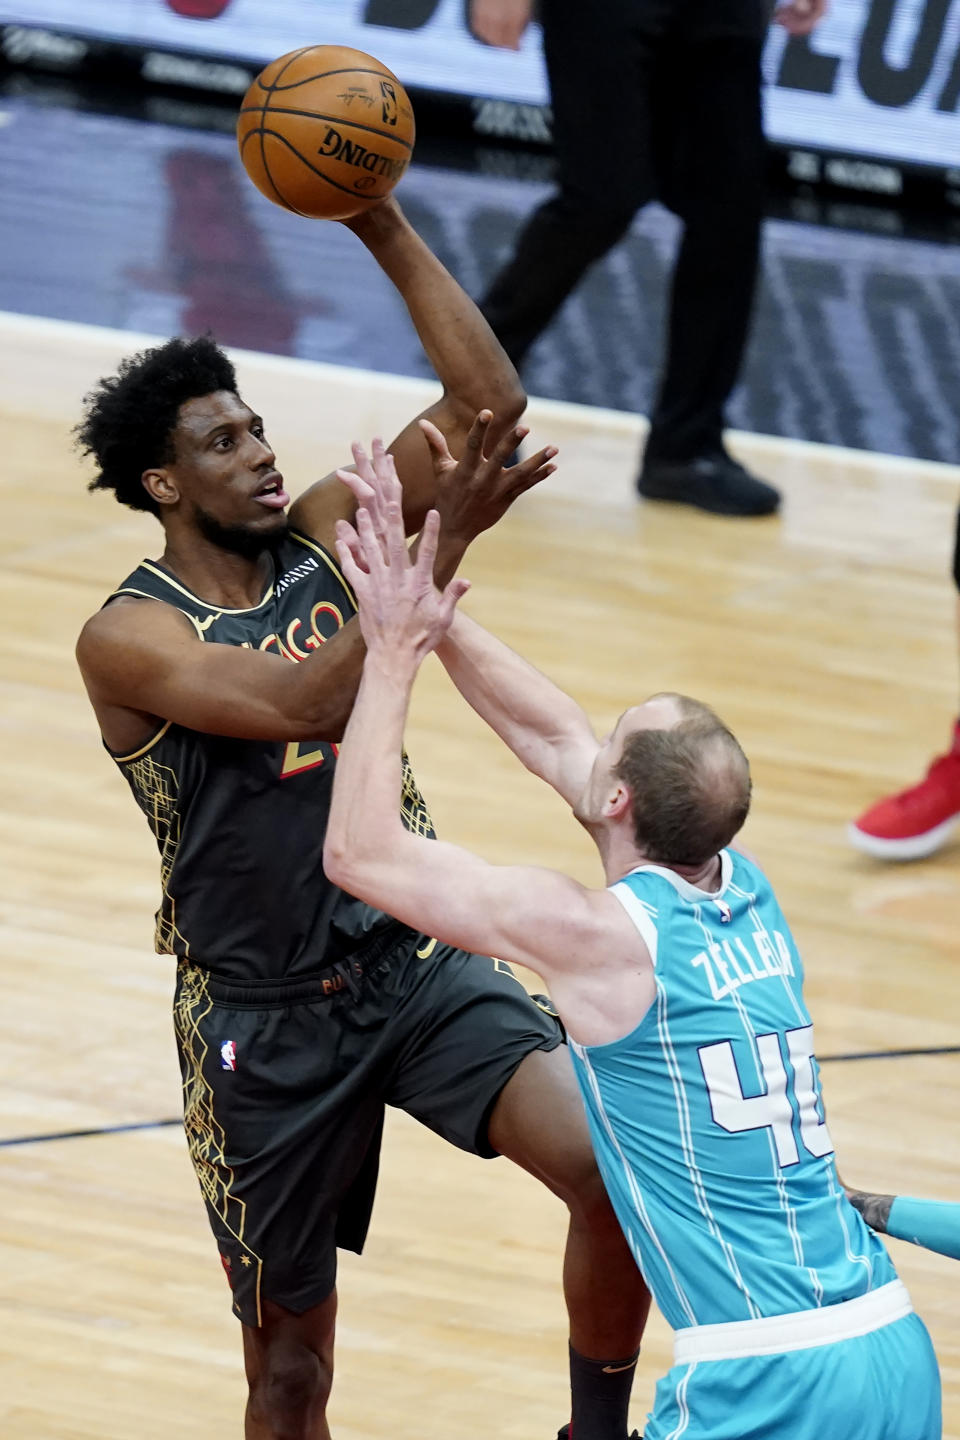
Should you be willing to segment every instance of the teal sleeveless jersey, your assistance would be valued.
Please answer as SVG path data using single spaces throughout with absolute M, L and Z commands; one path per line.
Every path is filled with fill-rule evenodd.
M 642 866 L 612 887 L 650 950 L 655 966 L 656 1001 L 634 1032 L 608 1045 L 571 1047 L 601 1173 L 637 1262 L 665 1318 L 675 1329 L 767 1317 L 829 1305 L 856 1297 L 897 1278 L 885 1250 L 844 1196 L 822 1107 L 810 1018 L 803 1001 L 801 959 L 770 885 L 760 869 L 736 852 L 723 851 L 720 889 L 708 895 L 666 868 Z

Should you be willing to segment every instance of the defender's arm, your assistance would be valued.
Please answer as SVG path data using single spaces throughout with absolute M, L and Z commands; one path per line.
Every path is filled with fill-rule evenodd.
M 530 771 L 546 781 L 572 806 L 581 796 L 600 747 L 585 711 L 568 695 L 514 651 L 460 611 L 436 652 L 460 693 Z
M 612 958 L 641 952 L 643 944 L 619 903 L 607 891 L 592 891 L 560 873 L 539 868 L 493 866 L 460 847 L 408 833 L 399 818 L 402 737 L 412 677 L 404 679 L 398 666 L 378 665 L 372 656 L 367 663 L 338 761 L 324 850 L 324 872 L 334 883 L 419 930 L 448 944 L 528 966 L 550 983 L 554 977 L 605 964 Z
M 324 847 L 324 872 L 344 889 L 450 944 L 523 962 L 548 979 L 571 972 L 633 962 L 649 968 L 649 959 L 639 935 L 615 898 L 606 891 L 592 892 L 565 875 L 539 869 L 494 867 L 461 849 L 407 833 L 400 818 L 402 738 L 413 681 L 422 660 L 449 630 L 457 603 L 469 585 L 455 579 L 439 594 L 432 579 L 439 521 L 436 511 L 428 514 L 415 562 L 405 548 L 399 498 L 386 498 L 379 527 L 363 506 L 357 511 L 358 533 L 342 523 L 337 546 L 344 575 L 358 597 L 360 623 L 368 645 L 362 681 L 340 753 Z

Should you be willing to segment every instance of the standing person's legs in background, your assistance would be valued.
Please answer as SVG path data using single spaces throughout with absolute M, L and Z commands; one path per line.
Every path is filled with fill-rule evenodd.
M 655 52 L 672 7 L 672 0 L 609 0 L 585 9 L 580 0 L 549 0 L 542 12 L 544 48 L 550 82 L 559 188 L 529 219 L 505 268 L 496 276 L 481 304 L 484 315 L 517 366 L 592 262 L 604 255 L 626 231 L 636 211 L 653 196 L 650 96 L 656 64 Z
M 736 380 L 745 344 L 757 271 L 764 179 L 760 60 L 768 16 L 764 0 L 729 0 L 720 19 L 709 0 L 614 0 L 586 12 L 576 0 L 551 0 L 543 9 L 544 48 L 550 82 L 560 189 L 530 217 L 505 268 L 494 278 L 480 308 L 517 366 L 588 268 L 623 236 L 637 210 L 658 193 L 684 220 L 684 235 L 674 275 L 665 369 L 639 493 L 734 515 L 766 515 L 778 507 L 777 491 L 746 473 L 722 450 L 723 407 Z
M 653 129 L 659 196 L 683 221 L 683 234 L 673 276 L 665 364 L 638 486 L 641 495 L 692 504 L 717 513 L 764 516 L 778 508 L 779 494 L 728 457 L 723 446 L 724 408 L 738 376 L 747 340 L 758 271 L 765 182 L 765 156 L 761 104 L 761 58 L 767 16 L 756 0 L 736 0 L 720 20 L 698 0 L 678 8 L 676 22 L 660 51 L 653 110 Z
M 960 717 L 955 721 L 949 750 L 934 759 L 922 781 L 875 803 L 849 827 L 849 840 L 858 849 L 877 858 L 898 861 L 922 858 L 932 854 L 948 841 L 960 825 Z M 960 509 L 958 509 L 953 571 L 955 583 L 960 591 Z M 960 598 L 957 607 L 957 633 L 960 640 Z

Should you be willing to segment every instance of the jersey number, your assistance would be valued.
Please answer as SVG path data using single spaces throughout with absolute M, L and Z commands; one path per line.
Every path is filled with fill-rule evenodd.
M 325 756 L 323 747 L 326 742 L 288 742 L 285 749 L 280 775 L 281 780 L 317 767 L 324 763 Z M 335 756 L 339 753 L 339 748 L 335 743 L 329 746 Z
M 725 1041 L 700 1048 L 698 1052 L 709 1096 L 714 1121 L 729 1134 L 764 1129 L 770 1130 L 781 1168 L 797 1164 L 800 1157 L 794 1130 L 795 1106 L 799 1121 L 800 1139 L 805 1149 L 817 1159 L 834 1152 L 826 1122 L 821 1119 L 821 1101 L 813 1064 L 812 1025 L 787 1031 L 784 1036 L 794 1077 L 793 1096 L 791 1100 L 789 1078 L 782 1056 L 780 1038 L 776 1032 L 757 1036 L 755 1045 L 766 1092 L 753 1096 L 745 1095 L 731 1042 Z

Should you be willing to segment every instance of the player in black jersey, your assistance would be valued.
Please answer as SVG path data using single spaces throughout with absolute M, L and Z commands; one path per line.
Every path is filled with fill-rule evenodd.
M 81 632 L 77 656 L 105 741 L 154 831 L 162 859 L 156 948 L 177 958 L 175 1010 L 188 1142 L 242 1328 L 248 1382 L 246 1436 L 324 1440 L 333 1362 L 336 1246 L 361 1250 L 372 1205 L 385 1103 L 401 1107 L 462 1148 L 486 1156 L 503 1153 L 544 1181 L 571 1209 L 565 1272 L 576 1440 L 624 1440 L 628 1390 L 648 1301 L 597 1174 L 576 1086 L 555 1017 L 533 1002 L 505 966 L 439 945 L 336 889 L 322 874 L 322 851 L 336 751 L 359 684 L 364 650 L 352 597 L 332 553 L 336 522 L 354 514 L 353 496 L 332 476 L 308 489 L 291 507 L 261 420 L 239 397 L 232 365 L 211 340 L 175 340 L 127 361 L 89 396 L 78 439 L 100 468 L 94 485 L 161 519 L 166 544 L 159 559 L 143 561 Z M 435 573 L 449 580 L 469 542 L 552 468 L 550 448 L 509 469 L 505 463 L 526 430 L 517 423 L 526 402 L 515 372 L 475 307 L 405 221 L 394 201 L 346 222 L 397 286 L 444 390 L 437 403 L 408 425 L 390 447 L 403 483 L 405 529 L 415 535 L 431 505 L 441 512 L 444 535 Z M 432 835 L 429 816 L 406 766 L 403 806 L 407 827 Z M 357 470 L 374 475 L 382 455 L 353 449 Z M 442 435 L 459 461 L 445 459 Z

